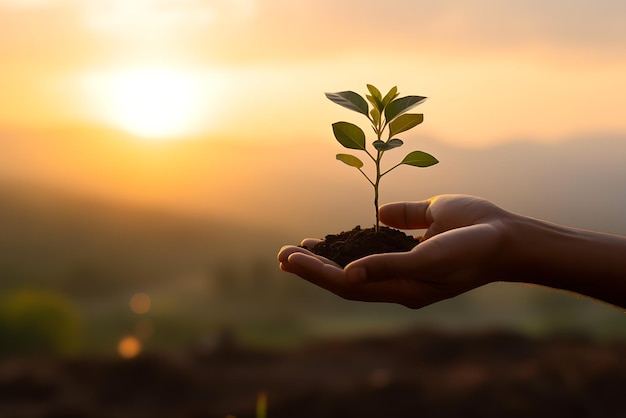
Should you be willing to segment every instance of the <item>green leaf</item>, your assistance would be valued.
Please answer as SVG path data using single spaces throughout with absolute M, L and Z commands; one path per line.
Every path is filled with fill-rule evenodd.
M 347 154 L 336 154 L 336 159 L 350 166 L 360 169 L 364 165 L 362 161 L 358 158 L 354 156 Z
M 397 139 L 392 139 L 387 142 L 388 145 L 392 148 L 396 148 L 401 146 L 404 144 L 402 140 L 395 138 Z
M 375 108 L 379 110 L 381 113 L 384 107 L 384 106 L 380 100 L 374 96 L 369 95 L 365 95 L 368 100 L 373 106 Z
M 381 140 L 375 140 L 372 145 L 375 146 L 373 147 L 379 151 L 386 151 L 387 149 L 387 143 Z
M 365 150 L 365 134 L 361 128 L 349 122 L 337 122 L 332 124 L 333 132 L 336 139 L 346 148 Z
M 385 142 L 381 140 L 377 140 L 373 142 L 373 145 L 377 150 L 382 151 L 386 151 L 399 147 L 403 145 L 403 141 L 399 139 L 391 139 L 390 141 L 386 142 Z
M 367 84 L 367 88 L 371 95 L 380 101 L 382 101 L 382 95 L 380 91 L 374 86 L 370 84 Z
M 385 108 L 385 117 L 388 123 L 390 122 L 398 116 L 402 114 L 426 100 L 426 97 L 418 96 L 408 96 L 396 99 L 389 103 Z
M 404 164 L 419 167 L 428 167 L 436 164 L 439 162 L 436 158 L 431 155 L 421 151 L 413 151 L 404 158 L 400 164 Z
M 397 88 L 395 85 L 385 96 L 382 100 L 382 101 L 384 105 L 385 106 L 391 102 L 392 100 L 396 98 L 398 94 L 397 92 Z
M 374 126 L 378 126 L 380 122 L 380 118 L 381 114 L 379 110 L 375 107 L 370 110 L 370 115 Z
M 345 92 L 331 93 L 325 93 L 326 97 L 333 102 L 342 106 L 349 109 L 368 116 L 369 111 L 367 102 L 363 97 L 356 93 L 352 91 L 343 91 Z
M 423 114 L 405 114 L 398 117 L 389 124 L 389 128 L 390 136 L 394 136 L 399 133 L 407 131 L 411 129 L 419 124 L 423 122 Z

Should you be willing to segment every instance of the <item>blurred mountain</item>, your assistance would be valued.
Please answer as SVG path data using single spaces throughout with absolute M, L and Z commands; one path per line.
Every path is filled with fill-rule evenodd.
M 442 171 L 448 171 L 454 168 L 455 176 L 451 178 L 442 172 L 444 179 L 439 193 L 449 191 L 479 195 L 490 199 L 511 210 L 572 226 L 616 233 L 626 234 L 626 220 L 623 215 L 626 204 L 626 135 L 586 135 L 554 143 L 512 142 L 490 148 L 461 150 L 448 148 L 441 150 Z
M 0 181 L 11 183 L 27 182 L 26 188 L 47 187 L 102 201 L 137 205 L 184 213 L 193 213 L 202 219 L 207 214 L 237 224 L 244 222 L 257 226 L 265 225 L 285 233 L 288 237 L 321 236 L 359 224 L 365 226 L 373 224 L 372 189 L 357 171 L 334 160 L 335 153 L 344 151 L 330 134 L 325 138 L 304 137 L 293 140 L 266 137 L 261 131 L 256 138 L 200 138 L 160 143 L 150 143 L 113 130 L 91 128 L 71 129 L 67 128 L 48 131 L 0 130 Z M 403 166 L 386 176 L 381 184 L 381 202 L 423 199 L 441 193 L 464 193 L 485 197 L 511 210 L 569 225 L 618 233 L 626 233 L 626 221 L 622 214 L 626 205 L 626 163 L 626 134 L 588 134 L 549 143 L 524 139 L 482 148 L 450 144 L 430 138 L 424 138 L 417 134 L 405 137 L 405 147 L 385 154 L 384 164 L 391 165 L 407 152 L 417 149 L 434 154 L 441 163 L 426 170 Z

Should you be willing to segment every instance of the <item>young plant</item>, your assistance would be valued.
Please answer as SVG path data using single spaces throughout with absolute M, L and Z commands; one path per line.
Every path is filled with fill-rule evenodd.
M 413 151 L 406 155 L 402 161 L 384 171 L 381 167 L 382 156 L 388 151 L 402 146 L 404 142 L 395 136 L 409 130 L 423 122 L 423 114 L 410 114 L 406 112 L 425 101 L 427 97 L 417 96 L 409 96 L 398 98 L 397 87 L 393 87 L 384 97 L 376 87 L 368 84 L 367 88 L 370 94 L 366 95 L 367 101 L 360 95 L 352 91 L 325 94 L 328 99 L 346 108 L 364 115 L 369 121 L 376 137 L 372 144 L 375 151 L 370 152 L 366 146 L 366 136 L 363 130 L 356 125 L 348 122 L 337 122 L 332 125 L 334 135 L 340 144 L 346 148 L 364 151 L 375 164 L 375 176 L 368 176 L 363 170 L 364 163 L 357 157 L 350 154 L 337 154 L 336 158 L 340 161 L 359 170 L 374 188 L 374 202 L 376 217 L 375 230 L 380 231 L 378 211 L 379 207 L 379 190 L 381 178 L 401 165 L 408 165 L 418 167 L 427 167 L 438 163 L 437 159 L 431 155 L 421 151 Z M 387 138 L 383 140 L 385 130 L 388 134 Z M 368 101 L 372 106 L 370 111 Z

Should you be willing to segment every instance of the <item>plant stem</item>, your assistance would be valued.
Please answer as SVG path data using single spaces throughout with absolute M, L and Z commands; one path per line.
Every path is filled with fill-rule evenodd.
M 378 211 L 379 207 L 379 186 L 381 177 L 380 170 L 380 163 L 382 155 L 382 152 L 379 151 L 377 156 L 376 163 L 376 181 L 374 187 L 374 201 L 376 221 L 375 230 L 377 234 L 380 228 L 380 224 Z
M 381 174 L 381 162 L 384 151 L 377 150 L 377 154 L 375 159 L 370 153 L 370 156 L 375 163 L 376 171 L 376 177 L 375 182 L 370 181 L 374 188 L 374 195 L 375 217 L 376 221 L 375 226 L 375 231 L 377 234 L 380 230 L 379 209 L 379 189 L 380 181 L 382 177 L 385 173 Z M 383 124 L 382 115 L 379 119 L 377 126 L 372 126 L 377 136 L 377 140 L 381 140 L 383 131 L 387 125 L 386 120 Z M 374 124 L 374 122 L 370 117 L 370 121 Z

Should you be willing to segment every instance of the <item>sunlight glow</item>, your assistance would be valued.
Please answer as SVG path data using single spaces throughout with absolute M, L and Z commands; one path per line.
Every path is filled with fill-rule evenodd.
M 150 140 L 160 140 L 171 139 L 193 132 L 205 116 L 207 110 L 202 102 L 205 88 L 203 79 L 196 74 L 180 70 L 163 68 L 145 68 L 92 75 L 86 78 L 86 87 L 96 103 L 98 113 L 111 124 L 131 133 Z
M 81 4 L 83 11 L 85 22 L 89 28 L 100 32 L 115 33 L 119 35 L 133 33 L 150 33 L 154 35 L 153 30 L 166 31 L 162 35 L 169 36 L 176 35 L 191 28 L 203 28 L 220 20 L 249 20 L 255 16 L 258 8 L 256 0 L 203 1 L 193 0 L 162 1 L 146 0 L 83 0 Z M 44 0 L 28 0 L 31 2 Z
M 179 73 L 163 70 L 143 70 L 121 74 L 112 80 L 112 115 L 122 128 L 142 136 L 153 138 L 160 138 L 173 136 L 184 133 L 192 124 L 191 117 L 198 100 L 194 93 L 193 81 Z

